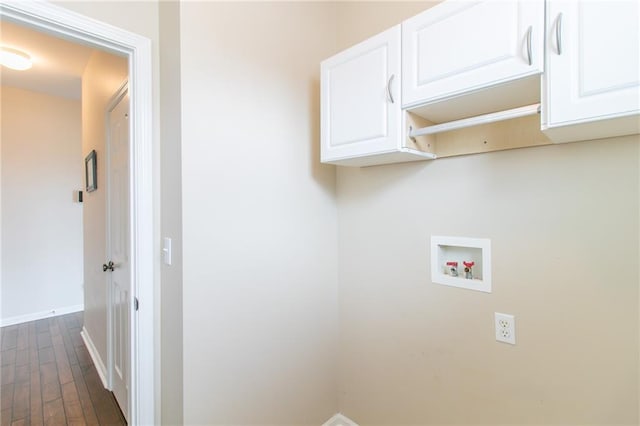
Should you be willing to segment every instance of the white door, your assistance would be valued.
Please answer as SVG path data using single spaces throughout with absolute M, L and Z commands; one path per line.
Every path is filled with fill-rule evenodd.
M 128 89 L 119 92 L 112 107 L 108 112 L 107 173 L 108 212 L 107 251 L 112 262 L 108 281 L 110 298 L 109 314 L 110 318 L 110 343 L 109 366 L 111 381 L 111 387 L 123 413 L 128 420 L 130 353 L 129 340 L 129 307 L 131 294 L 130 287 L 130 261 L 129 199 L 129 102 Z
M 497 1 L 485 0 L 481 1 L 446 1 L 403 22 L 402 29 L 403 106 L 408 107 L 446 98 L 543 72 L 544 20 L 544 0 Z
M 640 109 L 640 6 L 639 0 L 613 1 L 556 0 L 548 2 L 547 27 L 547 72 L 544 80 L 546 101 L 544 106 L 545 128 L 637 114 Z
M 326 60 L 321 63 L 321 155 L 322 163 L 380 153 L 396 151 L 400 143 L 401 129 L 400 86 L 400 26 L 396 26 Z

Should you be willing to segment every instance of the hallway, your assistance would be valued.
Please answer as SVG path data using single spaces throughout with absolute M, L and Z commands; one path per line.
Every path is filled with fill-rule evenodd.
M 1 425 L 67 425 L 122 425 L 126 423 L 111 392 L 104 389 L 100 379 L 80 334 L 83 321 L 83 312 L 60 316 L 1 328 L 1 379 L 0 394 L 2 402 Z

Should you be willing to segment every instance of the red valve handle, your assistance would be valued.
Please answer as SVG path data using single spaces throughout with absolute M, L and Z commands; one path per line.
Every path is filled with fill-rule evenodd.
M 454 261 L 450 261 L 445 263 L 447 264 L 445 265 L 450 266 L 456 266 L 456 267 L 458 266 L 458 262 Z
M 464 266 L 470 268 L 474 266 L 475 264 L 475 262 L 471 261 L 473 262 L 467 262 L 463 261 Z

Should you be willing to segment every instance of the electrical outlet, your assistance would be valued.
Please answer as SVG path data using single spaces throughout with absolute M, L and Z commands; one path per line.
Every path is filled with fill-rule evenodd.
M 495 332 L 497 341 L 503 342 L 515 345 L 515 319 L 513 315 L 506 314 L 495 312 Z

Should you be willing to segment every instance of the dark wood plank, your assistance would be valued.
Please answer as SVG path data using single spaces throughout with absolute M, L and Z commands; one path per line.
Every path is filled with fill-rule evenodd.
M 43 416 L 42 405 L 41 383 L 39 370 L 31 370 L 30 395 L 30 419 L 32 425 L 42 425 L 44 420 Z
M 40 368 L 41 383 L 50 383 L 54 382 L 57 383 L 59 382 L 58 378 L 57 367 L 53 361 L 48 363 L 42 364 L 41 363 Z
M 30 352 L 28 347 L 26 348 L 17 350 L 16 355 L 15 363 L 17 367 L 25 365 L 28 366 L 30 365 Z
M 80 335 L 83 319 L 82 312 L 6 327 L 0 329 L 0 361 L 2 373 L 2 386 L 0 393 L 2 400 L 2 417 L 0 421 L 1 425 L 96 425 L 127 425 L 112 393 L 104 388 L 90 356 Z
M 36 331 L 36 322 L 30 322 L 29 325 L 28 341 L 28 345 L 30 364 L 30 368 L 32 372 L 39 372 L 39 353 L 37 348 Z
M 0 390 L 1 402 L 1 410 L 11 409 L 13 403 L 14 385 L 12 382 L 11 384 L 3 385 Z
M 0 350 L 4 351 L 10 349 L 17 349 L 18 325 L 14 325 L 3 328 L 3 332 L 1 337 L 1 341 Z
M 113 412 L 110 411 L 109 401 L 99 397 L 103 388 L 98 373 L 92 374 L 93 370 L 91 369 L 84 373 L 83 374 L 84 380 L 88 390 L 89 395 L 92 401 L 96 415 L 100 424 L 108 424 L 113 421 Z
M 49 330 L 49 323 L 47 319 L 41 319 L 43 320 L 39 320 L 35 321 L 36 333 L 48 332 Z
M 58 364 L 58 372 L 59 380 L 60 384 L 65 384 L 73 381 L 73 378 L 70 367 L 67 360 L 67 362 L 65 363 Z
M 38 349 L 48 348 L 49 347 L 53 345 L 51 335 L 49 332 L 44 332 L 37 335 L 37 339 Z
M 54 346 L 53 344 L 56 361 L 60 383 L 63 384 L 67 383 L 73 380 L 69 362 L 65 348 L 62 336 L 60 334 L 53 337 Z
M 104 389 L 98 374 L 94 367 L 93 367 L 84 374 L 85 382 L 89 391 L 100 424 L 123 424 L 122 415 L 117 403 L 111 393 L 109 398 L 100 397 Z
M 12 412 L 13 410 L 12 419 L 13 421 L 25 419 L 29 416 L 30 412 L 30 401 L 29 397 L 30 393 L 30 381 L 25 381 L 14 384 L 14 390 L 13 403 Z
M 80 333 L 75 334 L 75 333 L 71 335 L 72 342 L 74 347 L 82 347 L 84 346 L 84 342 Z
M 68 422 L 76 424 L 84 422 L 84 415 L 83 411 L 82 406 L 79 400 L 73 401 L 65 401 L 63 400 L 66 415 Z
M 51 337 L 59 336 L 60 334 L 60 328 L 59 323 L 57 317 L 52 317 L 54 318 L 50 318 L 50 323 L 49 332 Z
M 78 363 L 78 358 L 76 355 L 76 351 L 73 345 L 70 334 L 71 333 L 68 329 L 67 331 L 62 333 L 62 343 L 64 346 L 65 351 L 67 355 L 67 360 L 69 360 L 69 367 Z M 80 334 L 80 331 L 77 332 Z
M 1 378 L 0 385 L 3 386 L 13 383 L 14 383 L 15 379 L 15 364 L 10 364 L 5 366 L 4 366 L 0 369 L 1 371 Z
M 33 426 L 43 426 L 44 424 L 43 417 L 41 416 L 36 418 L 32 417 L 30 419 L 30 425 Z
M 54 347 L 48 347 L 41 349 L 37 350 L 38 355 L 39 363 L 40 364 L 50 363 L 55 361 L 55 354 L 53 348 Z
M 58 426 L 66 424 L 66 418 L 64 410 L 64 406 L 61 398 L 44 403 L 43 407 L 44 419 L 44 425 Z
M 78 364 L 79 364 L 81 368 L 84 367 L 88 367 L 93 366 L 93 362 L 89 353 L 85 346 L 76 346 L 75 349 L 76 356 L 78 360 Z M 87 369 L 82 369 L 85 370 Z
M 71 367 L 74 380 L 85 418 L 88 425 L 99 425 L 95 409 L 91 400 L 80 366 L 77 364 Z
M 23 418 L 21 419 L 12 421 L 11 426 L 24 426 L 29 424 L 28 420 L 27 418 Z
M 84 422 L 84 415 L 82 405 L 79 399 L 76 387 L 74 382 L 70 382 L 62 386 L 63 400 L 66 416 L 69 423 L 79 424 Z
M 87 424 L 85 420 L 81 404 L 79 401 L 68 403 L 64 403 L 65 412 L 67 419 L 68 425 L 85 425 Z
M 4 425 L 6 424 L 7 425 L 11 424 L 12 420 L 12 412 L 10 407 L 9 409 L 5 409 L 1 411 L 0 424 Z
M 43 403 L 45 403 L 61 398 L 61 388 L 59 382 L 51 382 L 49 383 L 41 383 L 42 391 L 42 399 Z
M 79 397 L 75 383 L 76 382 L 70 382 L 63 385 L 62 386 L 62 396 L 64 401 L 67 402 L 79 401 Z
M 81 328 L 81 321 L 77 321 L 79 320 L 73 315 L 64 315 L 66 316 L 58 317 L 60 321 L 63 321 L 67 330 L 70 330 L 76 328 Z
M 15 364 L 16 360 L 17 353 L 17 349 L 13 348 L 14 349 L 8 349 L 0 352 L 1 366 Z
M 14 379 L 16 383 L 21 382 L 28 382 L 30 379 L 30 366 L 27 364 L 23 365 L 17 366 L 15 368 Z
M 18 333 L 17 348 L 18 350 L 22 350 L 28 348 L 29 344 L 28 339 L 29 331 L 29 327 L 28 323 L 23 323 L 18 326 Z
M 70 337 L 68 336 L 63 336 L 63 341 L 67 358 L 69 361 L 70 366 L 78 364 L 78 361 L 73 344 Z

